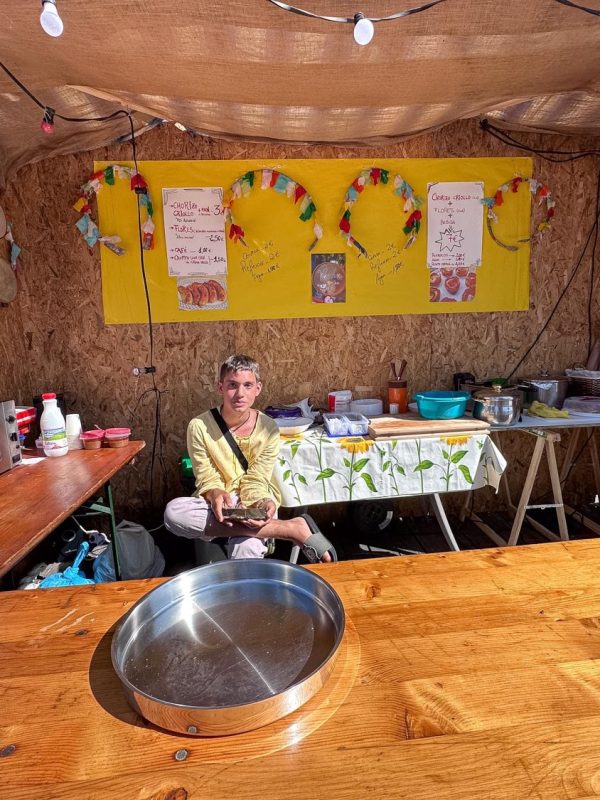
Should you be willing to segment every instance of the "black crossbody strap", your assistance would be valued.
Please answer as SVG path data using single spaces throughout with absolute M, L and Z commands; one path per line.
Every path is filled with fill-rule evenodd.
M 214 419 L 234 454 L 245 472 L 247 472 L 249 464 L 230 431 L 218 408 L 212 408 L 211 413 Z

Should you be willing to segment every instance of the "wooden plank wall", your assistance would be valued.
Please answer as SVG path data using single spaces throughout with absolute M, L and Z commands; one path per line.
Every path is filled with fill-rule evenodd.
M 287 402 L 309 395 L 324 403 L 329 388 L 384 387 L 391 356 L 408 358 L 408 374 L 411 390 L 450 387 L 453 372 L 468 370 L 480 376 L 503 374 L 514 366 L 548 316 L 576 262 L 593 221 L 596 186 L 595 163 L 589 158 L 558 165 L 535 158 L 534 175 L 549 184 L 557 199 L 556 226 L 532 251 L 531 306 L 529 312 L 484 314 L 167 324 L 154 327 L 156 382 L 161 391 L 166 485 L 164 493 L 155 493 L 156 506 L 180 491 L 177 461 L 183 447 L 187 420 L 216 401 L 213 388 L 219 362 L 233 352 L 248 352 L 262 364 L 265 382 L 263 402 Z M 134 434 L 150 443 L 138 465 L 116 482 L 124 509 L 134 514 L 149 506 L 148 477 L 154 420 L 153 396 L 142 394 L 151 385 L 148 377 L 134 378 L 131 368 L 148 363 L 148 331 L 144 325 L 105 326 L 103 321 L 98 248 L 89 252 L 74 226 L 77 216 L 71 207 L 94 159 L 129 160 L 132 148 L 122 144 L 74 156 L 56 157 L 24 168 L 0 200 L 4 205 L 23 250 L 20 262 L 18 298 L 8 307 L 0 307 L 0 395 L 26 402 L 43 390 L 64 391 L 70 411 L 79 411 L 86 427 L 127 424 L 134 410 Z M 138 159 L 200 159 L 382 157 L 471 157 L 524 155 L 523 151 L 506 147 L 482 132 L 474 119 L 405 142 L 369 149 L 315 145 L 299 146 L 213 140 L 182 133 L 169 124 L 149 132 L 138 141 Z M 587 347 L 587 299 L 591 261 L 587 258 L 544 336 L 525 363 L 523 370 L 561 369 L 585 359 Z M 510 478 L 515 489 L 523 480 L 529 441 L 512 433 L 502 440 L 511 465 Z M 595 145 L 582 139 L 518 134 L 519 140 L 537 148 L 576 149 Z M 572 484 L 578 492 L 591 488 L 589 472 L 582 458 Z M 593 320 L 597 319 L 598 303 L 594 301 Z

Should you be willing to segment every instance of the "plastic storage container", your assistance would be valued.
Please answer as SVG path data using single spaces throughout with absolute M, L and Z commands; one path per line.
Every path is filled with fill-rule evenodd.
M 367 418 L 361 414 L 348 412 L 344 414 L 336 413 L 323 413 L 323 419 L 327 434 L 333 437 L 339 436 L 360 435 L 367 435 L 369 422 Z
M 122 447 L 126 445 L 129 440 L 131 433 L 130 428 L 109 428 L 105 430 L 104 435 L 106 443 L 109 447 Z
M 563 409 L 568 411 L 569 415 L 578 416 L 596 416 L 600 417 L 600 397 L 592 396 L 580 396 L 576 397 L 570 397 L 565 400 L 563 405 Z
M 364 398 L 366 399 L 352 400 L 350 404 L 350 411 L 353 413 L 361 414 L 366 417 L 379 416 L 383 413 L 383 404 L 380 398 Z
M 45 455 L 49 457 L 56 457 L 68 454 L 68 445 L 65 419 L 57 404 L 56 394 L 52 393 L 42 394 L 43 410 L 40 420 L 40 425 L 42 444 Z
M 104 437 L 105 430 L 97 429 L 82 432 L 80 437 L 84 449 L 99 449 L 102 445 L 102 441 Z
M 470 393 L 462 391 L 430 391 L 426 392 L 417 393 L 415 397 L 419 414 L 426 419 L 453 419 L 463 416 L 465 412 L 467 400 L 470 399 Z

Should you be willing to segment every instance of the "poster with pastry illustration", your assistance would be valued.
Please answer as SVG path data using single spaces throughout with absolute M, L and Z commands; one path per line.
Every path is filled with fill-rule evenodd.
M 177 288 L 179 309 L 183 311 L 196 311 L 226 309 L 228 306 L 226 274 L 203 278 L 199 276 L 192 278 L 177 278 Z
M 476 270 L 465 267 L 441 267 L 443 268 L 430 270 L 430 302 L 434 303 L 441 302 L 469 302 L 474 300 L 476 288 Z

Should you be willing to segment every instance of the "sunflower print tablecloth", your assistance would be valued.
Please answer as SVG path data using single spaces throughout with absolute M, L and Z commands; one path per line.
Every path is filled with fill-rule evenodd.
M 497 489 L 507 462 L 487 434 L 373 440 L 368 437 L 329 438 L 320 426 L 297 436 L 281 437 L 281 447 L 274 471 L 273 477 L 282 494 L 282 505 L 288 507 L 323 503 L 421 495 L 470 490 L 489 485 Z

